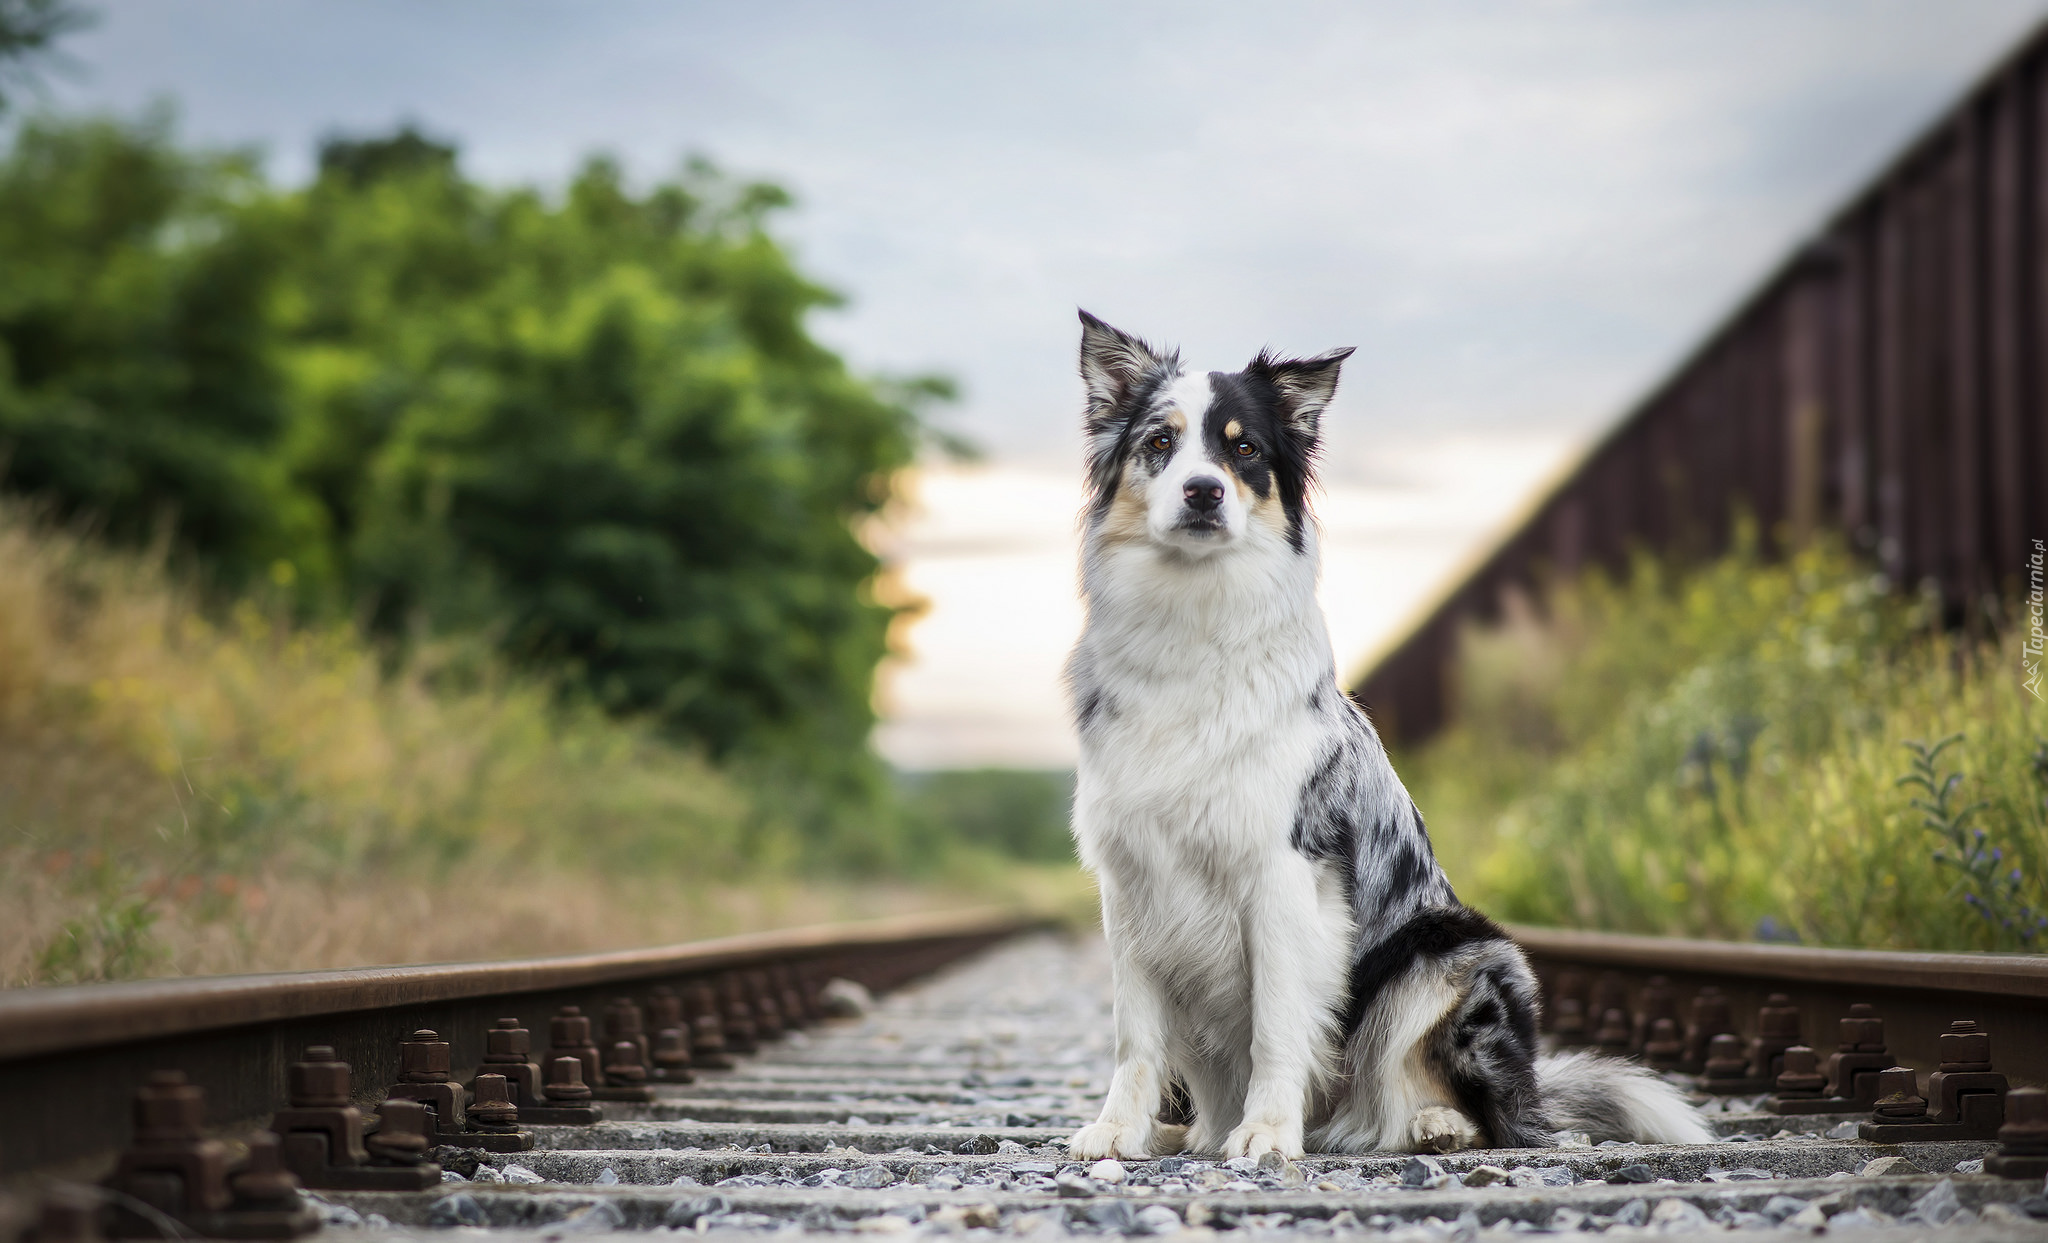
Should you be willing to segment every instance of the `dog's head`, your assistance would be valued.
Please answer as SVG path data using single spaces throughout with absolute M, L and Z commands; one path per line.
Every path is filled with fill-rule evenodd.
M 1177 351 L 1162 352 L 1083 311 L 1080 368 L 1087 395 L 1085 426 L 1091 494 L 1090 519 L 1096 533 L 1120 540 L 1141 540 L 1188 555 L 1205 556 L 1265 534 L 1283 539 L 1297 554 L 1304 549 L 1305 498 L 1319 442 L 1319 417 L 1334 393 L 1341 364 L 1354 350 L 1345 347 L 1308 359 L 1281 359 L 1263 351 L 1242 371 L 1183 374 Z

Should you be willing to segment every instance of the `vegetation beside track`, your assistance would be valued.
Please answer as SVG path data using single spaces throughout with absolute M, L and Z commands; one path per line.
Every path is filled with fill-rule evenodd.
M 550 188 L 486 186 L 465 175 L 455 149 L 416 132 L 327 141 L 306 185 L 272 183 L 255 154 L 186 146 L 164 112 L 136 119 L 7 116 L 0 142 L 0 606 L 0 979 L 8 983 L 573 951 L 1014 896 L 1079 890 L 1071 865 L 1008 865 L 1008 839 L 1042 833 L 1045 783 L 897 782 L 868 745 L 874 672 L 909 601 L 863 540 L 923 442 L 959 449 L 920 414 L 950 390 L 940 377 L 861 377 L 810 335 L 810 312 L 834 304 L 769 229 L 787 195 L 692 162 L 667 181 L 639 187 L 599 155 Z M 0 67 L 72 22 L 52 3 L 40 26 L 0 11 Z M 968 804 L 994 809 L 977 840 L 960 840 L 948 817 Z
M 1543 611 L 1515 609 L 1503 626 L 1466 633 L 1458 663 L 1455 725 L 1430 745 L 1398 759 L 1461 895 L 1504 920 L 1610 930 L 1891 948 L 2046 950 L 2048 941 L 2048 709 L 2024 687 L 2018 635 L 1973 640 L 1940 630 L 1926 600 L 1893 590 L 1838 544 L 1822 542 L 1781 561 L 1761 557 L 1753 534 L 1725 559 L 1687 572 L 1644 558 L 1623 582 L 1596 573 L 1553 590 Z
M 398 660 L 345 621 L 297 622 L 287 605 L 258 596 L 215 607 L 150 554 L 115 551 L 33 517 L 21 503 L 0 503 L 0 920 L 0 979 L 4 984 L 556 953 L 692 939 L 718 933 L 1007 900 L 1058 907 L 1086 899 L 1072 866 L 1021 864 L 949 838 L 916 804 L 876 828 L 923 852 L 891 878 L 829 879 L 806 863 L 806 835 L 653 721 L 607 714 L 563 687 L 510 667 L 478 642 L 415 643 Z
M 162 113 L 133 120 L 26 117 L 0 141 L 0 487 L 132 549 L 164 541 L 184 577 L 223 603 L 257 592 L 318 632 L 346 620 L 402 662 L 427 662 L 442 680 L 469 676 L 451 653 L 477 652 L 710 758 L 802 837 L 806 854 L 839 870 L 899 871 L 918 851 L 895 833 L 889 775 L 868 747 L 874 674 L 906 599 L 861 538 L 932 431 L 919 412 L 951 391 L 942 377 L 862 377 L 811 335 L 811 313 L 839 299 L 807 276 L 770 227 L 789 197 L 776 185 L 738 181 L 696 161 L 658 184 L 635 186 L 613 161 L 594 155 L 550 187 L 484 185 L 465 174 L 455 148 L 415 132 L 325 141 L 306 185 L 276 185 L 253 154 L 183 145 Z

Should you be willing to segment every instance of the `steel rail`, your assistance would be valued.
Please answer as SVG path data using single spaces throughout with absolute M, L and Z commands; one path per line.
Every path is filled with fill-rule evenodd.
M 1226 1164 L 1203 1152 L 1098 1166 L 1076 1160 L 1065 1142 L 1102 1105 L 1113 1053 L 1098 1018 L 1111 1001 L 1109 958 L 1100 942 L 1023 936 L 905 991 L 882 1012 L 820 1027 L 628 1100 L 607 1103 L 603 1119 L 521 1119 L 516 1142 L 436 1145 L 425 1167 L 380 1142 L 361 1160 L 336 1160 L 335 1136 L 361 1120 L 335 1103 L 331 1058 L 297 1068 L 304 1100 L 262 1132 L 207 1135 L 154 1092 L 137 1136 L 97 1189 L 23 1178 L 12 1211 L 0 1182 L 0 1242 L 28 1220 L 39 1243 L 109 1237 L 292 1237 L 321 1220 L 402 1237 L 453 1225 L 529 1238 L 664 1229 L 731 1239 L 742 1231 L 804 1237 L 987 1231 L 1013 1237 L 1093 1239 L 1241 1228 L 1263 1239 L 1319 1240 L 1418 1224 L 1436 1235 L 1479 1229 L 1579 1233 L 1621 1226 L 1697 1236 L 1713 1228 L 1852 1233 L 1903 1218 L 1898 1235 L 1970 1228 L 1970 1237 L 2016 1237 L 2048 1215 L 2039 1187 L 2048 1166 L 2048 1093 L 1998 1093 L 1978 1074 L 1940 1097 L 1969 1119 L 1898 1122 L 1898 1108 L 1758 1110 L 1754 1091 L 1717 1093 L 1702 1117 L 1717 1143 L 1591 1145 L 1567 1133 L 1560 1148 L 1462 1151 L 1424 1159 L 1401 1152 L 1307 1154 L 1296 1161 Z M 1568 945 L 1581 959 L 1662 966 L 1639 939 L 1531 932 L 1526 937 L 1539 950 Z M 1718 956 L 1759 978 L 1782 978 L 1784 955 L 1705 945 L 1693 957 Z M 284 1164 L 287 1143 L 319 1202 L 300 1201 L 261 1172 L 260 1150 Z M 225 1209 L 201 1194 L 226 1181 Z M 378 1138 L 408 1110 L 379 1117 Z M 1902 1134 L 1862 1135 L 1865 1120 Z M 1985 1124 L 2016 1131 L 1992 1142 Z M 462 1140 L 495 1138 L 461 1125 Z M 75 1176 L 100 1179 L 106 1163 Z
M 299 1019 L 376 1008 L 517 995 L 646 980 L 903 946 L 928 940 L 1006 937 L 1035 923 L 1004 910 L 982 910 L 800 928 L 645 949 L 532 959 L 196 977 L 0 991 L 0 1061 L 254 1023 Z
M 1625 991 L 1631 1012 L 1640 1008 L 1643 991 L 1653 977 L 1662 977 L 1683 996 L 1710 985 L 1726 994 L 1746 1036 L 1765 998 L 1784 993 L 1800 1009 L 1803 1037 L 1822 1054 L 1834 1048 L 1836 1025 L 1856 1002 L 1874 1005 L 1885 1020 L 1890 1049 L 1902 1064 L 1929 1071 L 1938 1063 L 1936 1038 L 1955 1019 L 1972 1019 L 1991 1031 L 1998 1067 L 2018 1085 L 2048 1085 L 2048 956 L 1839 949 L 1694 940 L 1518 926 L 1508 929 L 1528 953 L 1550 996 L 1564 972 L 1609 977 Z
M 456 1067 L 473 1067 L 481 1061 L 486 1028 L 507 1014 L 544 1033 L 549 1015 L 569 1004 L 598 1015 L 607 998 L 734 971 L 773 966 L 804 967 L 814 978 L 845 977 L 879 992 L 1047 921 L 1012 911 L 986 909 L 803 928 L 648 949 L 536 959 L 173 979 L 0 991 L 0 1098 L 9 1101 L 7 1125 L 0 1129 L 0 1174 L 50 1167 L 108 1151 L 126 1138 L 132 1092 L 155 1069 L 178 1066 L 206 1090 L 209 1125 L 238 1126 L 266 1116 L 285 1101 L 286 1068 L 311 1044 L 330 1045 L 357 1068 L 354 1085 L 358 1100 L 372 1104 L 398 1075 L 397 1041 L 417 1028 L 433 1028 L 450 1041 Z
M 560 1005 L 578 1005 L 594 1015 L 610 997 L 766 966 L 799 966 L 884 989 L 1044 922 L 999 910 L 795 929 L 652 949 L 529 960 L 149 981 L 0 992 L 0 1090 L 10 1102 L 9 1125 L 0 1129 L 0 1174 L 50 1168 L 105 1154 L 126 1135 L 132 1090 L 154 1069 L 178 1066 L 207 1090 L 209 1124 L 225 1128 L 247 1127 L 281 1105 L 287 1067 L 309 1044 L 329 1044 L 357 1068 L 355 1095 L 372 1104 L 397 1077 L 397 1041 L 417 1028 L 432 1027 L 450 1041 L 457 1068 L 477 1066 L 490 1021 L 512 1014 L 537 1031 Z M 1992 1031 L 1999 1068 L 2020 1084 L 2048 1083 L 2048 957 L 1849 950 L 1704 941 L 1513 926 L 1549 991 L 1567 971 L 1602 978 L 1637 1010 L 1653 978 L 1681 993 L 1711 985 L 1727 996 L 1744 1028 L 1770 994 L 1787 994 L 1801 1012 L 1804 1038 L 1822 1050 L 1852 1002 L 1871 1003 L 1885 1017 L 1897 1060 L 1926 1070 L 1937 1063 L 1936 1038 L 1955 1018 L 1973 1018 Z

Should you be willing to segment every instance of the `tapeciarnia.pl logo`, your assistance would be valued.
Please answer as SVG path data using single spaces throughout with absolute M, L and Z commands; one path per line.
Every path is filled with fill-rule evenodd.
M 2039 700 L 2044 698 L 2042 662 L 2044 646 L 2048 646 L 2048 629 L 2044 629 L 2044 560 L 2048 560 L 2048 550 L 2041 539 L 2035 539 L 2029 562 L 2029 589 L 2027 605 L 2029 627 L 2022 654 L 2025 687 Z

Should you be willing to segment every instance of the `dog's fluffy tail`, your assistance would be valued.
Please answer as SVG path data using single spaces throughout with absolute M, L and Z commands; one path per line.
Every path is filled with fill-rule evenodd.
M 1679 1090 L 1646 1068 L 1594 1053 L 1574 1052 L 1541 1058 L 1536 1064 L 1537 1079 L 1551 1123 L 1560 1129 L 1588 1133 L 1595 1144 L 1604 1140 L 1671 1144 L 1712 1142 L 1713 1136 L 1695 1109 L 1685 1101 Z

